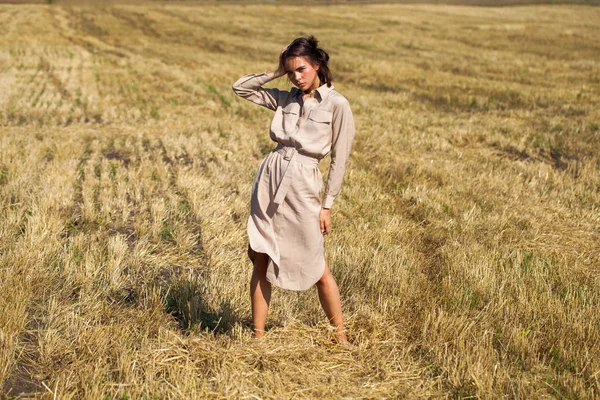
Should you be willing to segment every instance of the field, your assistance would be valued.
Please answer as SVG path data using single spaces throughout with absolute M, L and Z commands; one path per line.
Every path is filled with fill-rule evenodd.
M 486 398 L 599 398 L 600 394 L 600 7 L 581 5 L 478 7 L 451 5 L 348 4 L 320 5 L 149 3 L 97 7 L 58 5 L 1 5 L 0 19 L 0 397 L 120 399 L 131 398 L 413 398 L 417 397 Z M 259 161 L 274 145 L 267 136 L 271 112 L 235 96 L 230 85 L 244 74 L 274 69 L 280 49 L 296 36 L 314 34 L 330 54 L 336 89 L 349 99 L 358 127 L 342 191 L 332 208 L 333 232 L 326 237 L 327 260 L 340 288 L 351 347 L 336 346 L 316 293 L 274 290 L 265 340 L 251 338 L 246 224 L 251 186 Z M 292 87 L 282 78 L 272 85 Z M 319 165 L 326 176 L 328 159 Z

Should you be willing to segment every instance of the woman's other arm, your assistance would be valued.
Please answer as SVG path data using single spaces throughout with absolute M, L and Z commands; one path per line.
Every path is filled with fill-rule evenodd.
M 345 99 L 334 106 L 332 118 L 332 141 L 331 160 L 329 173 L 322 203 L 322 207 L 326 209 L 331 208 L 335 198 L 340 192 L 348 158 L 349 158 L 351 148 L 355 134 L 355 125 L 353 116 L 348 101 Z

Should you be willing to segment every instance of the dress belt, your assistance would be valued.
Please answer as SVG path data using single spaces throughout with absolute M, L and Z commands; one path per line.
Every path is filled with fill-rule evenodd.
M 292 181 L 292 168 L 296 162 L 303 164 L 318 166 L 319 159 L 306 155 L 298 153 L 297 149 L 293 147 L 285 146 L 279 144 L 273 151 L 280 153 L 285 160 L 289 161 L 275 192 L 274 203 L 280 205 L 285 197 Z

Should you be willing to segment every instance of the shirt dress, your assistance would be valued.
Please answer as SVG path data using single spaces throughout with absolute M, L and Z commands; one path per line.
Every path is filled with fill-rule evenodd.
M 313 97 L 303 100 L 303 92 L 294 86 L 291 91 L 261 87 L 273 78 L 273 74 L 263 73 L 244 75 L 231 86 L 236 94 L 259 105 L 275 111 L 270 127 L 270 138 L 278 144 L 260 163 L 253 185 L 247 229 L 249 240 L 249 256 L 253 261 L 255 252 L 266 253 L 269 257 L 266 277 L 269 282 L 281 288 L 293 290 L 306 290 L 316 283 L 323 275 L 325 267 L 324 242 L 319 219 L 321 208 L 330 208 L 340 190 L 355 133 L 354 119 L 347 99 L 335 90 L 333 86 L 321 85 L 314 93 Z M 317 163 L 331 153 L 331 163 L 324 194 L 321 201 L 323 179 Z

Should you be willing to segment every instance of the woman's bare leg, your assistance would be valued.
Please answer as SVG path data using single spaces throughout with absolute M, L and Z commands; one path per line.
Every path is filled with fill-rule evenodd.
M 319 298 L 321 304 L 330 322 L 336 329 L 336 340 L 341 343 L 347 343 L 347 336 L 346 336 L 342 318 L 342 314 L 339 290 L 334 278 L 326 263 L 324 273 L 320 280 L 317 283 Z
M 266 278 L 266 274 L 268 262 L 268 255 L 261 253 L 254 253 L 254 267 L 251 280 L 250 287 L 252 310 L 252 315 L 254 330 L 254 335 L 257 337 L 262 337 L 265 333 L 265 326 L 271 295 L 271 283 L 268 282 Z

